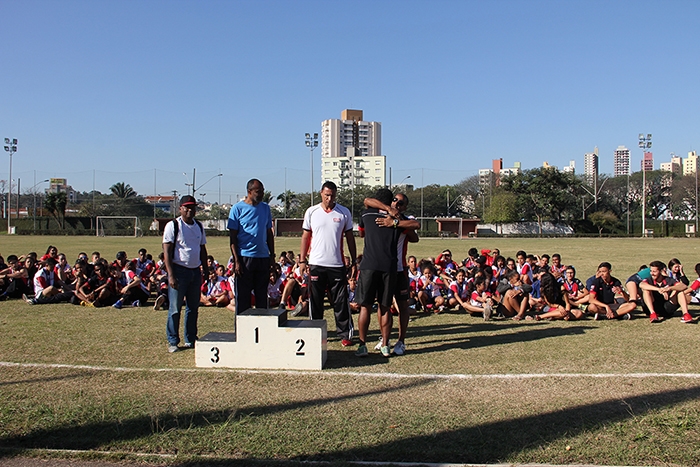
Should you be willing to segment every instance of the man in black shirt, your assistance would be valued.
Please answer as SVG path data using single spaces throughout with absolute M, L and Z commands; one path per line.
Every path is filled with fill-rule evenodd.
M 692 317 L 689 313 L 688 308 L 687 298 L 683 292 L 687 287 L 685 284 L 671 277 L 663 275 L 665 268 L 665 264 L 660 261 L 651 261 L 650 268 L 651 277 L 641 282 L 639 286 L 642 292 L 644 302 L 643 309 L 650 319 L 651 323 L 659 322 L 666 318 L 671 318 L 675 313 L 680 305 L 683 313 L 681 320 L 684 323 L 692 323 Z
M 619 318 L 630 319 L 630 312 L 636 308 L 636 303 L 628 301 L 630 297 L 622 287 L 621 281 L 610 274 L 612 268 L 611 264 L 607 262 L 602 262 L 598 268 L 597 277 L 590 282 L 589 289 L 590 296 L 588 312 L 593 313 L 596 320 L 605 318 L 610 319 Z M 624 303 L 618 303 L 615 298 L 617 294 L 623 295 Z
M 385 228 L 380 225 L 388 212 L 374 208 L 369 208 L 362 212 L 359 226 L 360 236 L 365 238 L 363 257 L 360 267 L 358 290 L 356 298 L 361 306 L 359 320 L 359 335 L 360 343 L 356 355 L 363 358 L 368 355 L 366 339 L 370 321 L 370 313 L 375 300 L 379 302 L 380 326 L 384 343 L 388 344 L 393 321 L 390 309 L 392 303 L 396 277 L 397 261 L 398 219 L 396 219 L 393 228 Z M 375 198 L 386 205 L 392 205 L 393 193 L 385 187 L 377 191 Z M 381 348 L 382 355 L 390 357 L 390 347 L 386 345 Z

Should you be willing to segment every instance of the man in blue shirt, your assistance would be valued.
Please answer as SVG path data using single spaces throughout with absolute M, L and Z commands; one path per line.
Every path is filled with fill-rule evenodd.
M 270 267 L 275 260 L 274 234 L 272 228 L 272 219 L 269 205 L 263 201 L 264 189 L 263 183 L 256 179 L 251 179 L 247 184 L 247 195 L 244 200 L 232 206 L 230 213 L 227 227 L 230 233 L 230 245 L 234 260 L 236 313 L 241 313 L 251 308 L 251 291 L 255 292 L 256 308 L 267 308 L 268 304 L 267 295 L 267 286 L 269 281 Z

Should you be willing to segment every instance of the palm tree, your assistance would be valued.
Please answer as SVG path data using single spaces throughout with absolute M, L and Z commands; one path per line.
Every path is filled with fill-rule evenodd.
M 67 196 L 65 192 L 51 192 L 46 195 L 44 205 L 45 207 L 57 221 L 60 229 L 64 228 L 65 213 L 67 202 Z
M 291 210 L 292 206 L 297 198 L 297 194 L 290 190 L 286 190 L 285 192 L 278 195 L 276 199 L 284 203 L 284 209 L 285 217 L 287 217 L 290 210 Z
M 118 198 L 123 200 L 136 197 L 137 193 L 130 185 L 123 182 L 118 182 L 113 185 L 110 188 L 111 193 Z

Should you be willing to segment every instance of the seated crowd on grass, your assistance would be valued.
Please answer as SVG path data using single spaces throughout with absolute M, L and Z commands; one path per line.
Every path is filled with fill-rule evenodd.
M 492 317 L 510 318 L 514 320 L 549 319 L 577 320 L 589 316 L 595 319 L 630 319 L 639 306 L 652 323 L 671 317 L 680 309 L 682 322 L 692 322 L 688 303 L 700 303 L 700 278 L 690 284 L 678 259 L 673 258 L 667 264 L 657 261 L 644 265 L 624 283 L 611 275 L 612 265 L 602 262 L 596 272 L 583 283 L 577 278 L 574 266 L 564 264 L 559 254 L 537 256 L 518 251 L 513 258 L 502 256 L 498 250 L 480 250 L 471 247 L 466 258 L 458 264 L 449 250 L 444 250 L 435 258 L 418 259 L 410 255 L 406 272 L 410 285 L 409 305 L 412 312 L 439 313 L 448 310 L 459 310 L 488 320 Z M 50 246 L 42 257 L 33 252 L 21 256 L 9 255 L 7 261 L 0 255 L 0 300 L 21 298 L 31 305 L 66 302 L 89 307 L 112 306 L 116 308 L 145 306 L 153 299 L 154 310 L 168 307 L 168 280 L 161 253 L 157 261 L 144 249 L 140 249 L 136 258 L 129 260 L 125 251 L 119 251 L 111 262 L 101 257 L 100 252 L 93 252 L 90 260 L 84 252 L 71 264 L 56 247 Z M 308 313 L 308 266 L 290 251 L 281 254 L 277 263 L 271 268 L 268 295 L 270 307 L 289 308 L 294 316 Z M 223 307 L 235 311 L 233 265 L 231 257 L 225 267 L 209 255 L 206 269 L 208 273 L 203 282 L 200 301 L 202 306 Z M 359 270 L 347 257 L 350 309 L 356 313 L 360 307 L 354 300 Z M 700 263 L 694 267 L 700 277 Z

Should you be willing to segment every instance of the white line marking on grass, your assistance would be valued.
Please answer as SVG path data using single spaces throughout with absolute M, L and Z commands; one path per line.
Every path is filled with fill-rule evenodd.
M 125 372 L 165 372 L 190 373 L 194 372 L 209 373 L 230 373 L 285 375 L 297 376 L 302 375 L 336 375 L 358 377 L 394 379 L 441 379 L 445 380 L 494 379 L 499 380 L 558 378 L 674 378 L 700 379 L 700 373 L 570 373 L 478 374 L 424 374 L 379 373 L 325 370 L 318 371 L 310 370 L 306 371 L 296 370 L 261 370 L 222 368 L 213 369 L 197 368 L 137 368 L 82 365 L 37 363 L 0 362 L 0 367 L 46 368 Z

